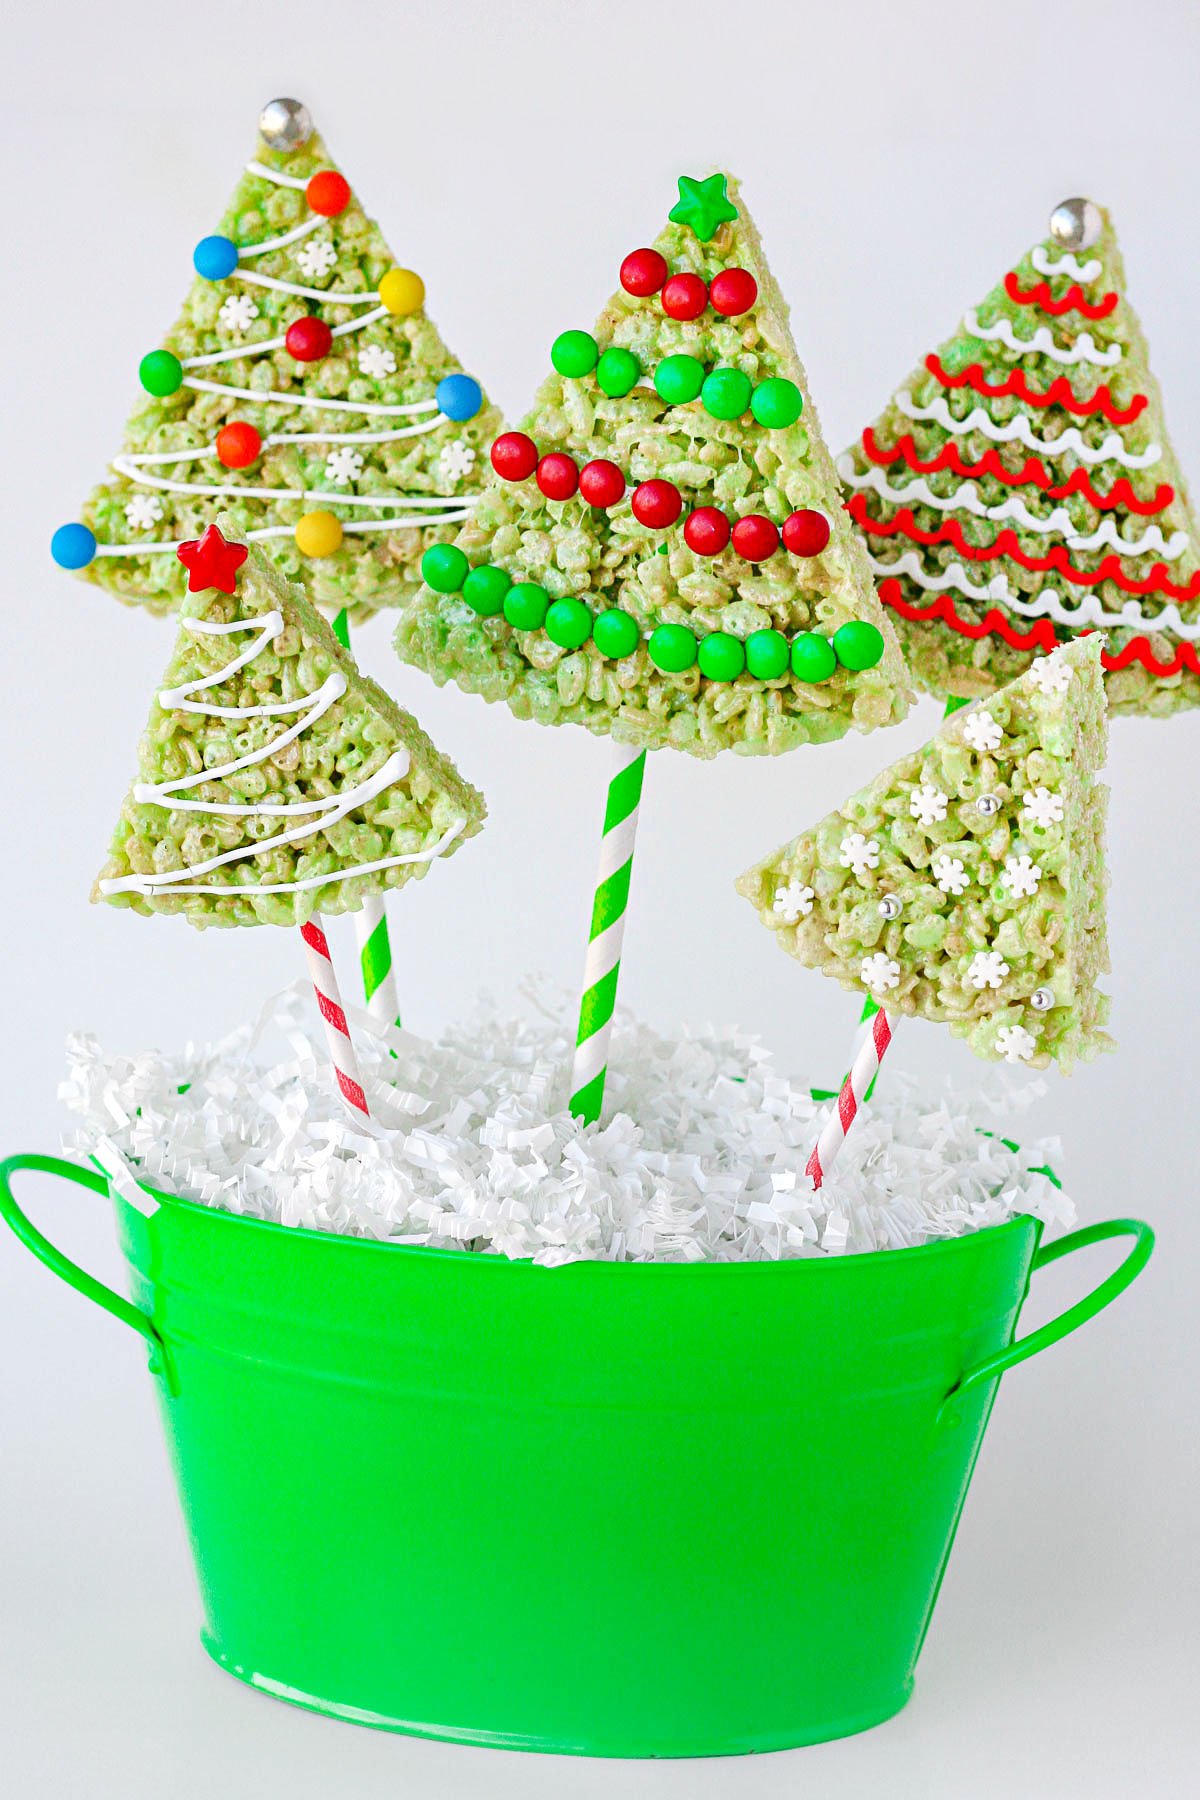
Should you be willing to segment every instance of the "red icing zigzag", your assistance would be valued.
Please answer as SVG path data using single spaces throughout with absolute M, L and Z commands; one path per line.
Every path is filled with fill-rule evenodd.
M 1099 320 L 1109 316 L 1118 304 L 1118 294 L 1111 290 L 1100 303 L 1088 303 L 1079 284 L 1072 283 L 1061 299 L 1054 299 L 1047 281 L 1043 280 L 1028 289 L 1021 289 L 1017 274 L 1011 270 L 1005 277 L 1004 286 L 1008 297 L 1018 305 L 1039 307 L 1049 315 L 1057 317 L 1073 310 L 1091 320 Z
M 862 447 L 869 460 L 882 467 L 901 461 L 916 473 L 952 472 L 968 479 L 990 475 L 1009 487 L 1035 485 L 1053 499 L 1064 499 L 1078 493 L 1099 510 L 1113 510 L 1122 507 L 1135 514 L 1148 516 L 1161 512 L 1174 500 L 1175 490 L 1167 483 L 1160 485 L 1151 501 L 1139 500 L 1126 477 L 1119 477 L 1107 494 L 1097 493 L 1085 468 L 1076 468 L 1065 482 L 1058 482 L 1038 458 L 1030 456 L 1017 474 L 1006 468 L 997 451 L 991 448 L 977 464 L 964 463 L 958 442 L 948 441 L 931 461 L 921 461 L 911 433 L 902 434 L 892 451 L 882 451 L 876 441 L 873 427 L 867 427 L 862 434 Z
M 1137 395 L 1126 409 L 1117 408 L 1107 384 L 1100 386 L 1091 397 L 1083 400 L 1076 397 L 1067 376 L 1057 377 L 1046 391 L 1029 390 L 1024 370 L 1016 368 L 1001 384 L 989 384 L 981 364 L 973 363 L 957 376 L 947 372 L 935 352 L 925 358 L 926 369 L 948 388 L 967 387 L 986 398 L 1015 397 L 1038 408 L 1059 405 L 1076 416 L 1101 415 L 1117 427 L 1131 424 L 1149 404 L 1147 395 Z

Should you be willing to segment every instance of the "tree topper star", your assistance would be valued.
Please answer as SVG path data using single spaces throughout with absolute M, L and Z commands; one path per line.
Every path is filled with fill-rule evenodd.
M 706 242 L 713 237 L 720 224 L 737 219 L 739 213 L 727 196 L 725 175 L 719 172 L 704 180 L 682 176 L 678 178 L 679 200 L 668 215 L 671 221 L 690 227 L 699 241 Z
M 180 543 L 177 552 L 178 558 L 188 571 L 188 592 L 199 592 L 210 588 L 232 595 L 236 590 L 236 573 L 249 554 L 245 545 L 227 542 L 216 524 L 209 524 L 200 539 Z

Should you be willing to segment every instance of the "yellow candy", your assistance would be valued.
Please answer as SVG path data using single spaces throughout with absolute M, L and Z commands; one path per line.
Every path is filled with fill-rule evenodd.
M 385 275 L 379 283 L 379 299 L 390 314 L 397 316 L 407 316 L 422 307 L 425 297 L 425 287 L 421 277 L 411 270 L 394 268 Z
M 295 528 L 295 540 L 298 548 L 304 555 L 314 558 L 326 557 L 336 552 L 343 542 L 343 528 L 339 519 L 329 511 L 318 510 L 306 514 L 299 520 Z

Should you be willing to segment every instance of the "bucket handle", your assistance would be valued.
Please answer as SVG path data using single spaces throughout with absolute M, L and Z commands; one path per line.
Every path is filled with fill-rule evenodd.
M 970 1368 L 948 1393 L 942 1405 L 942 1412 L 969 1390 L 998 1378 L 1003 1372 L 1061 1340 L 1109 1305 L 1142 1272 L 1154 1247 L 1154 1234 L 1149 1224 L 1133 1219 L 1116 1219 L 1088 1226 L 1040 1247 L 1032 1260 L 1031 1274 L 1078 1250 L 1113 1238 L 1127 1236 L 1135 1239 L 1132 1248 L 1115 1270 L 1078 1302 L 1033 1332 L 989 1356 Z
M 175 1390 L 165 1344 L 155 1326 L 144 1312 L 74 1263 L 37 1229 L 17 1203 L 11 1187 L 11 1176 L 23 1171 L 47 1173 L 78 1184 L 97 1194 L 108 1194 L 108 1182 L 104 1176 L 82 1166 L 54 1157 L 30 1153 L 12 1156 L 0 1162 L 0 1215 L 26 1247 L 48 1268 L 77 1291 L 138 1332 L 148 1343 L 150 1371 L 164 1376 L 172 1394 Z

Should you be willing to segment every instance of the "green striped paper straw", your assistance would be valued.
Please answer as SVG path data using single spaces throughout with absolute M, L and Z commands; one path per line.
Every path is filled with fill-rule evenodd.
M 646 757 L 646 751 L 614 744 L 614 769 L 608 788 L 599 865 L 596 881 L 575 1052 L 571 1077 L 571 1110 L 584 1125 L 598 1120 L 602 1108 L 614 1009 L 620 972 L 621 954 Z
M 401 1021 L 385 903 L 382 896 L 370 896 L 354 917 L 363 988 L 368 1013 L 386 1025 L 400 1027 Z M 344 648 L 351 649 L 347 609 L 341 609 L 331 619 L 331 629 Z

